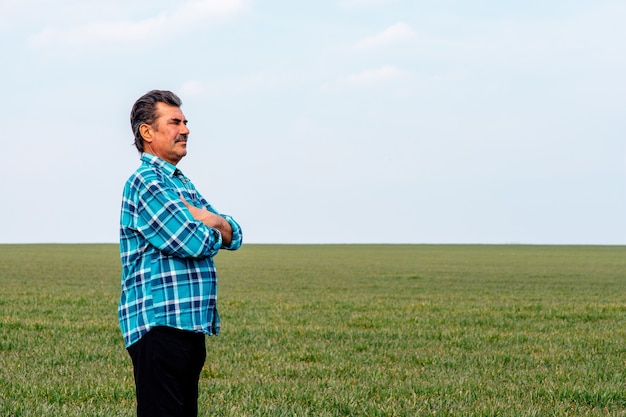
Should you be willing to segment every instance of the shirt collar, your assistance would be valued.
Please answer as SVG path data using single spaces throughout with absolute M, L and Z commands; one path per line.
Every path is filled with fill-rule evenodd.
M 144 152 L 141 156 L 141 160 L 145 163 L 150 164 L 166 173 L 170 177 L 179 176 L 183 176 L 182 171 L 175 166 L 168 162 L 150 153 Z

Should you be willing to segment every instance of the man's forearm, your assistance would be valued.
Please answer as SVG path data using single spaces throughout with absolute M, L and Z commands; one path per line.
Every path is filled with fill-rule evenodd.
M 232 239 L 232 228 L 230 224 L 227 220 L 220 216 L 221 220 L 218 225 L 214 226 L 209 226 L 215 228 L 221 233 L 223 246 L 230 246 Z
M 209 227 L 217 230 L 220 232 L 222 239 L 222 245 L 229 246 L 232 240 L 232 228 L 230 224 L 227 220 L 220 216 L 216 214 L 204 210 L 201 214 L 197 215 L 196 220 L 200 221 Z
M 194 219 L 200 221 L 207 226 L 215 229 L 220 232 L 222 239 L 222 246 L 231 246 L 233 230 L 229 222 L 223 217 L 209 211 L 205 208 L 199 208 L 192 205 L 186 201 L 181 194 L 181 199 Z

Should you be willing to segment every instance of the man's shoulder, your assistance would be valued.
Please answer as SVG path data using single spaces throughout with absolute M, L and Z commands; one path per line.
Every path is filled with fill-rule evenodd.
M 127 182 L 133 182 L 139 179 L 141 180 L 148 177 L 158 177 L 158 171 L 155 167 L 142 164 L 130 175 Z
M 129 177 L 126 182 L 126 188 L 139 188 L 146 184 L 157 182 L 163 182 L 164 180 L 165 174 L 159 167 L 149 164 L 144 163 L 139 166 Z

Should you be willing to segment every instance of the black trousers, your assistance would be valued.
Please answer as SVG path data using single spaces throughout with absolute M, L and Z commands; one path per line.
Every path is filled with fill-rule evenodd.
M 198 411 L 198 386 L 200 374 L 206 358 L 205 334 L 184 331 L 167 327 L 155 327 L 142 337 L 139 341 L 127 348 L 133 363 L 137 402 L 137 417 L 197 417 Z

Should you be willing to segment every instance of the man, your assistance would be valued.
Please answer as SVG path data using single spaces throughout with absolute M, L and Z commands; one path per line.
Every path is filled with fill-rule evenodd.
M 188 128 L 186 119 L 180 108 L 182 102 L 173 92 L 153 90 L 138 99 L 131 110 L 131 125 L 135 138 L 135 145 L 141 155 L 141 165 L 126 182 L 123 194 L 120 224 L 120 245 L 122 268 L 122 284 L 118 315 L 125 343 L 133 363 L 137 400 L 137 415 L 153 417 L 176 416 L 197 416 L 198 385 L 200 373 L 206 357 L 205 334 L 211 335 L 219 333 L 220 323 L 216 305 L 217 279 L 213 258 L 220 249 L 235 250 L 242 245 L 242 232 L 238 223 L 229 216 L 218 213 L 176 166 L 187 153 Z

